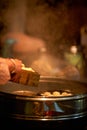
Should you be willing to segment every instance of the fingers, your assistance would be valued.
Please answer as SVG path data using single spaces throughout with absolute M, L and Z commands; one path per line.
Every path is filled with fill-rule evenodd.
M 10 79 L 11 78 L 10 75 L 9 69 L 7 64 L 3 63 L 1 63 L 0 66 L 0 84 L 4 84 L 8 82 Z
M 20 70 L 21 72 L 21 70 L 24 65 L 21 60 L 17 59 L 7 58 L 5 63 L 7 64 L 9 69 L 10 73 L 18 73 Z
M 19 73 L 24 65 L 21 60 L 16 59 L 12 59 L 6 58 L 7 59 L 3 58 L 0 58 L 0 84 L 4 84 L 8 82 L 11 78 L 11 74 L 14 73 Z M 16 78 L 17 78 L 17 77 L 16 76 Z
M 12 73 L 17 73 L 21 70 L 24 65 L 21 60 L 17 59 L 9 59 L 12 61 L 14 69 L 13 69 Z

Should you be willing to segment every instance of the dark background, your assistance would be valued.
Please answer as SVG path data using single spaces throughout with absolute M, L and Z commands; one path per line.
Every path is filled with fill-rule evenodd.
M 4 36 L 2 35 L 8 32 L 22 32 L 34 37 L 40 38 L 46 41 L 46 46 L 47 44 L 48 49 L 50 49 L 53 54 L 62 53 L 62 48 L 66 49 L 66 46 L 71 44 L 75 41 L 77 44 L 81 43 L 81 36 L 80 32 L 81 28 L 87 24 L 87 0 L 0 0 L 0 37 Z

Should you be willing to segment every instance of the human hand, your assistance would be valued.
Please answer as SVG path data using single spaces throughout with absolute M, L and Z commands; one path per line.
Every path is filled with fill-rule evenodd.
M 1 84 L 6 84 L 11 78 L 11 74 L 15 73 L 13 74 L 15 74 L 19 73 L 24 65 L 21 60 L 17 59 L 13 59 L 9 58 L 11 59 L 7 58 L 1 58 L 0 56 L 0 84 L 3 85 Z
M 7 57 L 6 62 L 9 68 L 10 73 L 19 73 L 24 65 L 21 60 L 17 59 L 11 59 L 13 58 L 8 59 Z
M 8 66 L 4 61 L 3 59 L 2 62 L 0 57 L 0 84 L 3 85 L 7 83 L 10 79 L 10 77 L 11 79 L 9 70 Z

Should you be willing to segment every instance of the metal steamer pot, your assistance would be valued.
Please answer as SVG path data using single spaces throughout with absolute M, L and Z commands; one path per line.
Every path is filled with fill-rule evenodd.
M 67 80 L 55 78 L 46 78 L 42 77 L 40 80 L 39 84 L 37 87 L 31 86 L 27 86 L 11 82 L 9 82 L 5 85 L 1 85 L 0 88 L 0 117 L 8 117 L 12 119 L 22 120 L 27 121 L 38 121 L 42 122 L 45 121 L 49 121 L 53 122 L 57 121 L 61 122 L 62 121 L 75 120 L 77 119 L 78 120 L 86 117 L 87 115 L 87 83 L 84 82 Z M 44 92 L 47 92 L 45 91 L 49 92 L 58 91 L 62 92 L 64 91 L 72 93 L 72 95 L 68 96 L 46 96 L 40 95 Z

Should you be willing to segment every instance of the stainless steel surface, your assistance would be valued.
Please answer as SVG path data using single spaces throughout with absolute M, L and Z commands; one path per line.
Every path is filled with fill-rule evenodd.
M 44 121 L 42 120 L 52 121 L 59 120 L 59 121 L 63 120 L 76 119 L 84 117 L 87 115 L 87 83 L 85 83 L 77 81 L 63 80 L 55 78 L 48 78 L 50 79 L 41 78 L 39 83 L 38 87 L 29 86 L 25 86 L 23 85 L 10 82 L 8 82 L 8 84 L 0 86 L 0 115 L 1 115 L 17 119 L 32 120 L 39 120 Z M 57 97 L 54 96 L 50 97 L 49 96 L 47 97 L 38 95 L 38 93 L 44 92 L 47 91 L 54 91 L 57 90 L 69 90 L 72 94 L 71 96 L 67 96 Z M 28 91 L 33 94 L 27 95 L 14 94 L 14 91 Z

